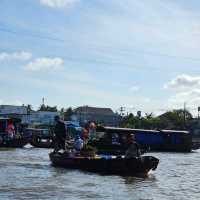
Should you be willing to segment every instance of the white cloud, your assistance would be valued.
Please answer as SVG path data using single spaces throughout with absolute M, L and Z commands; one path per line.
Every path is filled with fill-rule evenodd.
M 73 5 L 75 3 L 79 1 L 80 0 L 40 0 L 40 3 L 46 6 L 53 8 L 58 8 L 69 7 Z
M 21 52 L 17 52 L 11 53 L 1 52 L 0 55 L 0 61 L 3 61 L 8 60 L 8 61 L 12 60 L 16 60 L 23 61 L 30 60 L 32 58 L 32 54 L 28 52 L 22 51 Z
M 194 107 L 193 108 L 200 106 L 200 89 L 194 89 L 189 91 L 183 92 L 179 92 L 174 95 L 170 97 L 168 101 L 170 106 L 175 107 L 183 107 L 183 105 L 184 101 L 187 105 Z
M 53 70 L 58 70 L 63 68 L 64 60 L 60 58 L 56 57 L 58 58 L 49 58 L 46 57 L 42 58 L 38 58 L 31 62 L 27 64 L 24 68 L 25 69 L 31 71 L 36 71 Z
M 133 86 L 129 89 L 131 92 L 135 92 L 139 90 L 140 88 L 140 87 L 136 85 L 134 86 Z
M 197 110 L 197 107 L 200 106 L 200 76 L 192 76 L 184 74 L 180 75 L 179 75 L 167 83 L 164 87 L 167 89 L 172 89 L 173 93 L 173 94 L 169 97 L 167 102 L 169 107 L 174 108 L 183 108 L 183 104 L 186 103 L 188 109 L 194 114 L 196 113 L 193 111 Z
M 177 77 L 173 79 L 168 83 L 165 86 L 164 84 L 164 88 L 169 89 L 181 90 L 188 89 L 188 88 L 191 89 L 195 89 L 200 87 L 200 76 L 192 76 L 184 74 L 180 75 L 177 76 Z

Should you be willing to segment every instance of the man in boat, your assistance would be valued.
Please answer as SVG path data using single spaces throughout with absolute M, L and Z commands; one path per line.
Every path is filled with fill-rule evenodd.
M 67 131 L 65 125 L 63 121 L 61 121 L 59 116 L 55 116 L 55 118 L 54 119 L 56 124 L 55 125 L 54 131 L 55 137 L 55 145 L 54 152 L 58 152 L 61 149 L 65 150 L 65 142 L 67 135 Z
M 127 137 L 128 148 L 125 155 L 126 158 L 140 157 L 141 156 L 141 152 L 138 144 L 136 143 L 134 134 L 129 134 Z

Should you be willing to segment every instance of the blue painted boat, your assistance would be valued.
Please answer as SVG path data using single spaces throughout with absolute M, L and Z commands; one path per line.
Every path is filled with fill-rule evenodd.
M 113 153 L 122 154 L 123 154 L 126 148 L 127 148 L 126 143 L 123 138 L 128 134 L 134 134 L 136 139 L 136 141 L 140 146 L 143 150 L 144 149 L 152 151 L 159 151 L 186 152 L 190 152 L 192 149 L 192 138 L 191 134 L 187 131 L 167 130 L 151 130 L 135 129 L 125 128 L 105 127 L 101 127 L 97 128 L 97 134 L 98 136 L 98 132 L 102 135 L 99 139 L 91 143 L 99 149 L 99 151 L 103 150 L 104 153 L 110 150 L 112 155 Z M 113 143 L 112 139 L 114 135 L 118 135 L 118 142 Z M 106 134 L 101 134 L 104 133 Z

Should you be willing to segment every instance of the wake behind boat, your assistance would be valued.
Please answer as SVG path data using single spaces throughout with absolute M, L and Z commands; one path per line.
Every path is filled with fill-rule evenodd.
M 51 161 L 54 166 L 62 167 L 72 169 L 77 169 L 104 174 L 114 174 L 126 176 L 135 176 L 140 175 L 147 176 L 150 170 L 154 170 L 157 168 L 159 161 L 158 159 L 152 156 L 145 156 L 130 158 L 126 158 L 123 156 L 113 156 L 97 155 L 89 157 L 81 156 L 72 156 L 67 152 L 62 153 L 58 152 L 57 153 L 51 152 L 49 155 Z

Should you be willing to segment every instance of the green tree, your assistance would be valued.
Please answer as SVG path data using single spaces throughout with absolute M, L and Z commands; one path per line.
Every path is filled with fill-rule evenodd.
M 189 111 L 180 109 L 178 110 L 173 110 L 165 113 L 158 117 L 154 116 L 153 113 L 146 113 L 145 116 L 141 117 L 135 116 L 133 114 L 129 114 L 128 116 L 123 117 L 120 126 L 123 127 L 129 128 L 148 129 L 173 129 L 177 130 L 184 129 L 188 128 L 189 122 L 192 118 L 192 114 Z
M 51 106 L 53 107 L 46 105 L 42 104 L 39 108 L 38 111 L 44 111 L 57 112 L 58 110 L 57 111 L 57 106 Z
M 189 111 L 181 109 L 179 109 L 177 110 L 169 111 L 165 113 L 160 116 L 159 117 L 161 121 L 164 128 L 171 129 L 186 129 L 189 122 L 192 118 L 193 118 L 191 113 Z
M 121 122 L 120 127 L 127 128 L 139 128 L 140 124 L 140 120 L 139 122 L 140 118 L 136 116 L 135 116 L 131 113 L 127 116 L 123 117 Z

